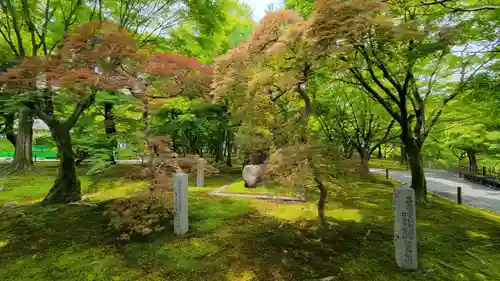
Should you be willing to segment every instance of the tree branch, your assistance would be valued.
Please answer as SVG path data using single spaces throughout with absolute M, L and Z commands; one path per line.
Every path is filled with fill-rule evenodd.
M 387 141 L 390 133 L 394 125 L 395 121 L 396 120 L 391 120 L 391 121 L 384 134 L 384 135 L 370 151 L 369 151 L 371 155 L 375 150 L 376 148 Z
M 400 102 L 394 94 L 386 87 L 383 84 L 378 78 L 374 72 L 373 69 L 371 60 L 368 55 L 365 48 L 361 46 L 361 52 L 367 64 L 368 70 L 373 81 L 397 104 Z
M 26 102 L 25 105 L 30 109 L 35 112 L 36 116 L 42 120 L 48 125 L 51 127 L 52 127 L 57 123 L 58 123 L 57 119 L 45 113 L 42 109 L 37 103 L 33 102 L 29 101 L 31 102 Z
M 432 90 L 433 85 L 437 80 L 438 79 L 434 79 L 439 69 L 445 55 L 445 51 L 442 51 L 439 57 L 437 63 L 436 61 L 436 66 L 431 74 L 429 78 L 427 91 L 426 92 L 424 96 L 424 99 L 427 100 L 427 99 L 430 94 Z
M 487 10 L 496 10 L 500 9 L 500 6 L 490 5 L 479 6 L 473 7 L 451 7 L 446 5 L 446 3 L 454 2 L 454 0 L 435 0 L 437 1 L 429 2 L 421 2 L 421 5 L 426 6 L 436 5 L 440 5 L 455 12 L 473 12 Z
M 2 10 L 4 11 L 5 15 L 10 15 L 14 31 L 16 35 L 18 50 L 19 55 L 23 57 L 25 56 L 25 51 L 23 43 L 22 34 L 21 35 L 22 23 L 20 26 L 17 19 L 17 14 L 16 10 L 9 1 L 2 1 L 4 0 L 0 1 L 0 5 L 2 6 Z
M 356 68 L 352 67 L 348 69 L 353 75 L 361 84 L 366 91 L 379 103 L 384 107 L 393 118 L 401 124 L 403 121 L 402 122 L 402 117 L 396 113 L 392 107 L 385 99 L 381 97 L 379 93 L 372 88 L 365 80 L 363 77 Z
M 318 122 L 319 123 L 322 130 L 325 135 L 332 144 L 333 142 L 333 138 L 331 132 L 331 131 L 327 126 L 325 121 L 321 115 L 322 114 L 317 114 Z
M 19 52 L 18 54 L 16 47 L 15 49 L 15 46 L 11 40 L 9 36 L 8 38 L 7 36 L 4 32 L 4 31 L 0 29 L 0 33 L 11 49 L 15 55 L 15 56 L 19 56 Z
M 24 21 L 27 24 L 31 39 L 32 51 L 32 55 L 35 56 L 37 55 L 38 47 L 38 45 L 36 39 L 38 31 L 37 31 L 36 27 L 33 22 L 30 13 L 29 5 L 27 0 L 21 0 L 21 4 L 23 13 L 23 17 Z
M 71 116 L 64 122 L 68 127 L 68 128 L 72 128 L 76 123 L 78 120 L 80 116 L 86 109 L 90 107 L 90 106 L 93 102 L 97 93 L 97 89 L 91 89 L 91 93 L 89 97 L 85 100 L 77 104 Z
M 370 36 L 369 40 L 370 46 L 370 50 L 372 54 L 375 58 L 375 62 L 378 68 L 382 71 L 383 75 L 395 88 L 398 92 L 402 91 L 402 88 L 400 84 L 396 81 L 394 77 L 389 71 L 382 59 L 376 54 L 373 42 Z

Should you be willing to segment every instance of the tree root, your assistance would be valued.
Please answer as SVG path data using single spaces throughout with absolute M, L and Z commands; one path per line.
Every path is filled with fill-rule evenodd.
M 30 171 L 34 171 L 36 170 L 33 164 L 26 165 L 25 163 L 17 163 L 13 162 L 1 168 L 0 169 L 0 174 L 3 175 L 7 175 L 18 174 L 24 172 Z

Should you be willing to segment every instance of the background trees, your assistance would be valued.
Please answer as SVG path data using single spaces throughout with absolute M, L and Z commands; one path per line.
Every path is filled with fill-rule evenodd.
M 426 188 L 421 152 L 424 142 L 441 115 L 445 106 L 465 90 L 465 87 L 482 67 L 494 58 L 490 53 L 482 56 L 472 55 L 470 46 L 473 41 L 475 48 L 484 51 L 491 50 L 497 46 L 499 39 L 477 34 L 473 28 L 451 19 L 446 29 L 439 24 L 443 17 L 436 16 L 426 17 L 421 8 L 410 1 L 382 6 L 377 1 L 340 3 L 333 5 L 327 1 L 317 1 L 315 13 L 311 17 L 310 35 L 317 50 L 328 56 L 336 56 L 340 62 L 337 67 L 344 70 L 341 75 L 364 89 L 371 97 L 381 104 L 401 127 L 401 138 L 408 156 L 412 175 L 412 186 L 416 191 L 419 200 L 425 200 Z M 457 82 L 441 83 L 446 79 L 450 79 L 453 74 L 459 77 Z M 400 23 L 394 24 L 392 18 L 403 19 Z M 445 61 L 447 68 L 442 68 Z M 483 27 L 488 28 L 489 22 Z M 461 49 L 456 52 L 455 47 Z
M 117 24 L 100 21 L 94 21 L 83 25 L 67 38 L 56 56 L 48 56 L 44 58 L 31 57 L 25 59 L 15 67 L 4 73 L 1 80 L 6 90 L 15 93 L 21 93 L 21 104 L 47 124 L 57 146 L 61 162 L 58 177 L 43 203 L 65 203 L 80 200 L 80 184 L 75 172 L 75 158 L 71 136 L 71 131 L 85 110 L 92 106 L 98 93 L 116 92 L 136 88 L 145 82 L 128 73 L 132 71 L 139 72 L 147 79 L 147 87 L 139 97 L 146 102 L 146 114 L 149 107 L 149 100 L 162 99 L 178 95 L 199 95 L 207 91 L 211 78 L 211 69 L 199 63 L 194 59 L 172 54 L 154 54 L 146 57 L 138 52 L 136 41 Z M 146 115 L 145 124 L 149 123 Z
M 357 152 L 359 159 L 364 170 L 368 173 L 368 162 L 376 150 L 380 150 L 382 145 L 399 137 L 399 131 L 395 123 L 385 111 L 375 101 L 371 100 L 354 87 L 337 83 L 330 86 L 318 93 L 316 108 L 317 122 L 320 130 L 328 141 L 333 145 L 342 145 L 343 154 L 348 158 L 352 157 L 353 152 Z
M 231 9 L 239 10 L 230 16 L 239 17 L 244 11 L 235 2 L 227 1 L 187 1 L 179 0 L 157 1 L 93 1 L 87 2 L 78 0 L 68 1 L 41 1 L 29 0 L 17 2 L 17 1 L 1 1 L 0 20 L 0 34 L 2 38 L 1 51 L 4 65 L 11 66 L 25 57 L 46 56 L 52 55 L 60 48 L 66 36 L 70 34 L 75 27 L 87 21 L 95 20 L 100 21 L 104 19 L 115 22 L 119 27 L 127 30 L 138 42 L 140 48 L 148 44 L 167 45 L 164 39 L 173 29 L 182 24 L 190 24 L 196 26 L 201 37 L 207 34 L 226 34 L 222 26 L 229 26 L 221 23 L 226 22 L 226 13 Z M 32 168 L 31 152 L 32 132 L 29 130 L 33 113 L 24 109 L 15 115 L 22 121 L 23 126 L 18 127 L 16 152 L 12 164 L 5 168 L 5 172 L 15 172 Z M 110 140 L 109 151 L 109 160 L 113 163 L 113 154 L 116 144 L 114 135 L 115 127 L 113 109 L 114 103 L 109 100 L 103 102 L 106 125 L 104 129 Z M 219 35 L 219 39 L 226 38 Z
M 430 134 L 430 144 L 425 146 L 426 159 L 447 168 L 459 166 L 476 169 L 481 168 L 479 162 L 482 162 L 482 166 L 493 168 L 498 164 L 498 114 L 496 104 L 498 90 L 497 83 L 498 79 L 493 78 L 499 74 L 496 70 L 496 63 L 485 69 L 488 71 L 478 74 L 475 78 L 471 80 L 464 93 L 457 101 L 451 104 L 436 126 L 436 131 Z
M 399 145 L 394 139 L 398 135 L 402 144 L 400 159 L 408 157 L 413 176 L 412 183 L 422 201 L 425 197 L 424 161 L 446 165 L 468 155 L 470 167 L 476 167 L 489 156 L 496 159 L 497 114 L 474 116 L 488 111 L 496 112 L 496 94 L 486 99 L 483 92 L 496 93 L 498 43 L 496 9 L 456 11 L 454 1 L 427 3 L 415 0 L 380 3 L 376 1 L 286 1 L 286 6 L 295 9 L 270 12 L 255 29 L 248 8 L 235 1 L 126 1 L 115 2 L 103 1 L 86 2 L 76 1 L 62 3 L 49 1 L 2 2 L 2 16 L 6 22 L 0 28 L 5 40 L 0 49 L 4 62 L 2 70 L 12 77 L 28 77 L 20 69 L 32 69 L 31 79 L 49 68 L 57 69 L 68 40 L 75 32 L 75 26 L 90 19 L 102 22 L 104 18 L 110 20 L 135 48 L 134 59 L 121 60 L 108 53 L 105 57 L 92 57 L 87 65 L 77 67 L 90 71 L 93 59 L 106 79 L 118 78 L 116 87 L 104 87 L 95 82 L 95 97 L 71 128 L 72 150 L 76 163 L 91 157 L 95 173 L 114 163 L 116 157 L 135 157 L 152 147 L 142 143 L 143 134 L 171 135 L 175 152 L 203 155 L 231 167 L 233 159 L 246 163 L 250 153 L 258 152 L 262 154 L 297 145 L 340 147 L 336 154 L 349 159 L 358 158 L 366 171 L 368 161 L 375 151 L 381 156 L 383 148 Z M 79 90 L 70 87 L 54 93 L 47 87 L 40 87 L 40 83 L 13 86 L 6 80 L 0 105 L 3 120 L 1 130 L 16 146 L 16 158 L 6 170 L 13 171 L 31 167 L 30 120 L 37 117 L 36 108 L 26 106 L 34 96 L 43 103 L 42 110 L 51 117 L 70 116 L 75 108 L 62 96 Z M 114 74 L 107 77 L 100 64 L 114 60 Z M 465 107 L 472 104 L 481 109 L 474 113 Z M 212 86 L 213 61 L 217 70 Z M 471 8 L 473 3 L 464 2 L 462 7 Z M 488 165 L 494 165 L 495 160 L 487 160 Z M 52 111 L 63 113 L 51 116 Z
M 67 37 L 57 56 L 48 56 L 44 58 L 29 57 L 23 60 L 20 64 L 3 75 L 2 80 L 9 91 L 28 94 L 22 102 L 27 107 L 21 110 L 32 112 L 47 124 L 57 146 L 61 162 L 58 176 L 53 187 L 43 202 L 48 203 L 64 203 L 80 200 L 80 184 L 75 171 L 75 161 L 70 132 L 84 111 L 92 105 L 99 90 L 115 90 L 123 88 L 133 83 L 121 74 L 119 69 L 130 60 L 135 60 L 136 53 L 134 41 L 114 24 L 100 22 L 91 22 L 77 29 L 73 35 Z M 67 118 L 60 118 L 66 114 Z

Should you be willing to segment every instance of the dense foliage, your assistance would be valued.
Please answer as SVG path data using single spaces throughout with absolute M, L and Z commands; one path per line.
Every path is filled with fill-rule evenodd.
M 50 129 L 43 134 L 44 145 L 53 145 L 61 162 L 59 177 L 44 203 L 69 202 L 81 199 L 75 166 L 88 159 L 93 167 L 88 174 L 103 172 L 119 160 L 140 158 L 154 167 L 157 148 L 151 141 L 155 136 L 169 137 L 173 153 L 184 156 L 199 155 L 221 166 L 253 162 L 251 155 L 257 153 L 262 163 L 267 161 L 276 178 L 286 180 L 304 172 L 310 180 L 297 186 L 314 186 L 326 201 L 325 187 L 338 175 L 352 170 L 367 172 L 369 159 L 389 157 L 408 163 L 413 176 L 411 184 L 420 200 L 426 200 L 426 184 L 423 168 L 428 164 L 452 168 L 466 164 L 471 171 L 486 165 L 492 173 L 498 166 L 498 78 L 499 72 L 498 3 L 491 1 L 483 4 L 476 1 L 380 1 L 286 0 L 283 11 L 271 6 L 258 26 L 252 21 L 249 7 L 234 0 L 192 1 L 65 1 L 2 1 L 0 16 L 4 23 L 0 25 L 2 70 L 2 94 L 0 100 L 0 131 L 16 150 L 12 163 L 2 168 L 6 174 L 32 169 L 33 119 L 41 119 Z M 359 164 L 360 169 L 340 169 L 345 161 Z

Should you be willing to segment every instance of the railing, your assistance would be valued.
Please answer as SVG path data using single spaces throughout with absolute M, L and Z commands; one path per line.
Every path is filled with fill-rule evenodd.
M 458 172 L 460 177 L 471 181 L 490 186 L 494 188 L 500 189 L 500 174 L 492 172 L 488 173 L 486 168 L 484 166 L 480 169 L 470 169 L 466 167 L 459 167 Z

